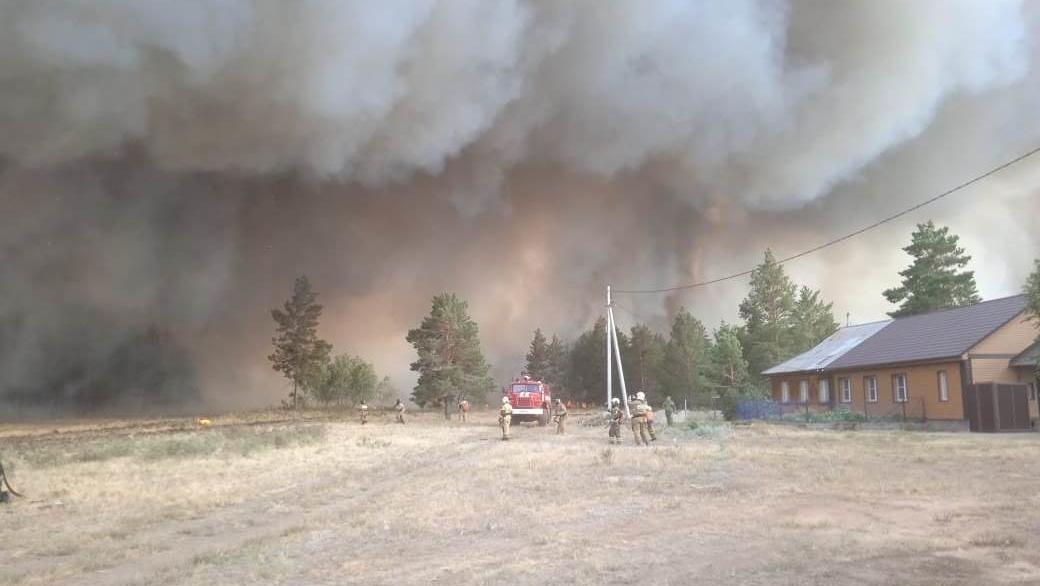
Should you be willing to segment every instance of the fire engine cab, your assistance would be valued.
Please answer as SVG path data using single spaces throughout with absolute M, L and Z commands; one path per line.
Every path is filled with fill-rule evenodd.
M 530 376 L 524 375 L 514 379 L 510 385 L 504 388 L 503 393 L 509 397 L 512 408 L 512 418 L 513 422 L 536 421 L 541 425 L 546 425 L 549 419 L 552 399 L 550 385 L 541 381 L 533 380 Z

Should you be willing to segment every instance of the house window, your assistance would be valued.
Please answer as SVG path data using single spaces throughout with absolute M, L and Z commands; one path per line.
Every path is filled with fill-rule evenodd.
M 829 379 L 820 379 L 819 384 L 818 395 L 819 403 L 827 403 L 830 401 L 829 394 Z
M 1033 401 L 1037 401 L 1037 389 L 1035 383 L 1028 383 L 1029 393 L 1029 400 Z
M 851 378 L 843 377 L 838 379 L 841 392 L 841 401 L 844 403 L 852 403 L 852 389 Z
M 875 403 L 878 402 L 877 381 L 876 376 L 866 376 L 864 379 L 864 389 L 865 397 L 867 402 Z
M 809 382 L 806 380 L 802 380 L 799 382 L 800 400 L 801 403 L 807 403 L 809 400 Z
M 949 401 L 949 394 L 947 373 L 944 369 L 937 372 L 938 380 L 938 385 L 939 401 L 944 402 Z
M 906 374 L 901 373 L 893 375 L 892 379 L 893 381 L 893 389 L 894 401 L 898 403 L 904 403 L 908 401 L 908 396 L 907 379 Z
M 784 403 L 790 403 L 790 387 L 788 381 L 781 381 L 781 401 Z

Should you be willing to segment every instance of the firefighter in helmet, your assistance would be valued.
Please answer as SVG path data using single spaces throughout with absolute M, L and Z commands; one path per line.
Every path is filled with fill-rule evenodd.
M 610 417 L 608 431 L 609 442 L 612 444 L 621 444 L 621 435 L 620 431 L 623 420 L 624 413 L 620 405 L 620 399 L 615 397 L 611 401 Z
M 561 399 L 557 398 L 555 401 L 555 412 L 552 420 L 556 423 L 556 433 L 561 434 L 565 433 L 565 423 L 567 415 L 567 409 Z
M 369 408 L 364 400 L 361 401 L 357 408 L 359 412 L 361 425 L 365 425 L 367 422 Z
M 636 444 L 649 446 L 649 432 L 647 426 L 647 422 L 648 406 L 646 402 L 644 393 L 640 391 L 636 393 L 635 399 L 630 402 L 631 416 L 631 424 Z
M 512 411 L 512 406 L 507 395 L 502 397 L 502 404 L 499 413 L 499 417 L 498 421 L 502 431 L 502 440 L 506 440 L 510 439 L 509 435 Z
M 397 399 L 394 408 L 396 412 L 396 422 L 401 424 L 405 424 L 404 412 L 405 414 L 405 406 L 403 402 L 399 399 Z
M 646 420 L 647 430 L 649 434 L 651 441 L 656 441 L 657 439 L 656 432 L 654 426 L 654 412 L 649 402 L 644 399 L 644 403 L 646 407 Z

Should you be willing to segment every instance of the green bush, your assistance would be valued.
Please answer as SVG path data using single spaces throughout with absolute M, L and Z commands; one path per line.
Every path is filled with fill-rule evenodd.
M 840 408 L 832 411 L 821 411 L 823 412 L 812 411 L 796 413 L 792 413 L 784 416 L 786 420 L 804 421 L 810 423 L 845 422 L 862 422 L 868 419 L 863 413 L 857 412 L 853 412 L 846 408 Z

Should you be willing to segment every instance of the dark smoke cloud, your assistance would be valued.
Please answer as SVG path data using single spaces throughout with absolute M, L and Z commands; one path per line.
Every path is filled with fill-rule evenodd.
M 266 403 L 283 391 L 264 360 L 271 333 L 267 310 L 284 300 L 297 273 L 309 273 L 327 306 L 323 332 L 339 349 L 372 357 L 383 371 L 402 376 L 410 357 L 402 336 L 425 312 L 431 294 L 454 289 L 469 299 L 500 377 L 515 369 L 535 325 L 570 334 L 599 314 L 603 285 L 654 286 L 719 275 L 753 264 L 768 244 L 784 254 L 818 242 L 957 183 L 1040 142 L 1037 10 L 1021 2 L 599 1 L 392 0 L 385 2 L 15 0 L 0 8 L 0 396 L 42 405 L 127 408 L 199 397 L 216 406 Z M 1019 170 L 929 211 L 965 236 L 986 295 L 1014 292 L 1037 251 L 1035 174 Z M 791 271 L 861 320 L 883 311 L 879 291 L 892 283 L 909 226 L 922 215 L 791 266 Z M 681 304 L 708 320 L 733 319 L 743 282 L 626 302 L 639 316 L 661 324 Z

